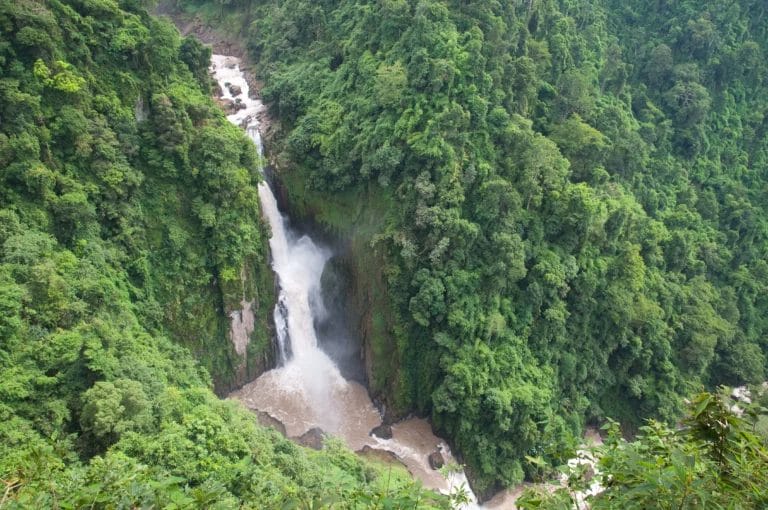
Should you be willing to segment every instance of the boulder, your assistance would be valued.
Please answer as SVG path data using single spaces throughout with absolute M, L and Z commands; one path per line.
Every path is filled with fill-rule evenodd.
M 230 93 L 233 97 L 234 97 L 238 96 L 242 94 L 242 90 L 240 86 L 232 84 L 228 84 L 227 86 Z
M 309 430 L 302 435 L 301 436 L 292 438 L 292 440 L 301 445 L 307 447 L 317 450 L 321 450 L 323 447 L 323 442 L 326 434 L 320 428 L 314 427 Z
M 285 425 L 279 420 L 275 418 L 268 413 L 263 411 L 253 410 L 256 414 L 258 422 L 265 427 L 273 428 L 284 436 L 287 436 Z
M 437 470 L 443 467 L 445 462 L 441 452 L 439 451 L 435 451 L 429 455 L 428 460 L 430 466 L 433 470 Z
M 371 447 L 371 446 L 366 445 L 361 449 L 356 452 L 357 454 L 368 459 L 388 464 L 398 464 L 406 467 L 398 456 L 393 452 L 386 450 Z
M 231 114 L 237 111 L 236 103 L 230 99 L 216 98 L 215 100 L 225 112 L 227 114 Z
M 392 439 L 392 429 L 390 425 L 382 424 L 370 430 L 369 436 L 375 436 L 382 439 Z

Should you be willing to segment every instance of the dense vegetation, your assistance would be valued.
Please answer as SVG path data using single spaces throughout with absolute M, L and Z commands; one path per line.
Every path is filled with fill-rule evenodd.
M 371 326 L 385 332 L 370 351 L 384 353 L 372 361 L 371 387 L 397 413 L 414 409 L 431 415 L 437 427 L 457 444 L 481 488 L 517 483 L 536 468 L 523 463 L 524 455 L 560 458 L 586 421 L 619 419 L 625 432 L 634 433 L 647 417 L 672 422 L 681 416 L 683 397 L 713 385 L 763 381 L 766 375 L 768 274 L 766 224 L 768 8 L 763 0 L 658 1 L 610 0 L 459 1 L 455 0 L 264 0 L 180 0 L 177 4 L 228 25 L 245 23 L 250 51 L 265 81 L 263 94 L 282 129 L 272 144 L 275 158 L 303 189 L 290 192 L 315 199 L 309 206 L 332 227 L 349 233 L 347 211 L 386 204 L 372 246 L 384 272 L 368 276 L 380 286 Z
M 765 508 L 768 503 L 768 448 L 766 444 L 765 408 L 751 403 L 735 403 L 725 395 L 702 394 L 694 398 L 681 428 L 673 430 L 663 424 L 653 421 L 642 427 L 636 441 L 627 444 L 621 437 L 618 424 L 614 422 L 607 425 L 607 439 L 603 446 L 594 448 L 585 455 L 599 459 L 594 467 L 586 463 L 577 464 L 566 470 L 567 480 L 566 486 L 553 491 L 537 487 L 528 490 L 517 502 L 519 507 L 528 510 L 539 508 L 570 510 L 574 508 L 590 508 L 594 510 L 657 509 L 693 510 L 698 509 L 750 509 Z M 586 496 L 584 490 L 597 483 L 603 488 L 597 494 Z M 733 412 L 736 404 L 742 412 Z
M 208 368 L 220 388 L 230 386 L 242 361 L 226 338 L 230 311 L 240 307 L 241 299 L 255 300 L 263 324 L 272 299 L 256 198 L 256 153 L 235 127 L 227 126 L 208 98 L 207 66 L 210 52 L 193 39 L 180 40 L 173 26 L 150 20 L 145 13 L 122 12 L 114 2 L 83 2 L 74 4 L 6 1 L 2 5 L 2 133 L 0 139 L 2 216 L 3 278 L 20 285 L 20 305 L 38 312 L 24 311 L 21 316 L 43 336 L 58 329 L 78 329 L 82 320 L 91 320 L 129 296 L 143 328 L 167 335 L 189 347 Z M 258 329 L 248 361 L 251 365 L 267 351 L 266 328 Z
M 256 192 L 258 161 L 253 145 L 212 103 L 207 69 L 210 52 L 194 39 L 181 39 L 173 26 L 149 16 L 139 0 L 0 0 L 0 387 L 0 508 L 265 508 L 319 505 L 320 501 L 339 501 L 349 508 L 380 504 L 432 507 L 448 504 L 414 487 L 401 472 L 385 473 L 332 442 L 321 452 L 308 451 L 255 424 L 253 416 L 235 403 L 220 401 L 213 395 L 210 372 L 225 388 L 243 365 L 264 358 L 270 344 L 263 318 L 270 311 L 272 282 L 267 266 Z M 261 320 L 244 360 L 235 353 L 227 336 L 228 312 L 240 306 L 241 299 L 254 300 Z

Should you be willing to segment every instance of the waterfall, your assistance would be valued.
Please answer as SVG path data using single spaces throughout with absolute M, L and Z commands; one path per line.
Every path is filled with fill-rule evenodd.
M 313 319 L 324 310 L 320 289 L 322 271 L 331 254 L 330 250 L 317 244 L 308 235 L 302 235 L 291 229 L 287 218 L 280 213 L 273 193 L 265 179 L 258 185 L 261 209 L 271 228 L 270 248 L 273 268 L 278 278 L 279 294 L 274 314 L 280 365 L 231 395 L 250 407 L 268 413 L 283 422 L 289 435 L 298 436 L 313 427 L 320 427 L 325 432 L 342 438 L 351 449 L 360 449 L 365 446 L 391 451 L 428 487 L 446 492 L 462 484 L 469 488 L 463 471 L 446 479 L 428 466 L 427 457 L 432 451 L 441 450 L 447 462 L 452 460 L 450 450 L 443 440 L 434 436 L 428 423 L 424 420 L 410 419 L 393 426 L 393 438 L 385 440 L 369 435 L 370 430 L 381 424 L 382 419 L 363 386 L 353 381 L 346 381 L 331 358 L 319 348 Z M 231 122 L 242 127 L 254 142 L 261 157 L 263 149 L 259 126 L 259 117 L 264 108 L 261 102 L 249 97 L 249 88 L 236 58 L 214 54 L 212 58 L 214 75 L 221 88 L 223 102 L 230 102 L 235 111 L 227 117 Z

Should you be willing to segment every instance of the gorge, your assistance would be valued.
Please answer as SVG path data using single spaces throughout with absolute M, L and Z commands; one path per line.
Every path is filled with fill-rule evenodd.
M 540 0 L 526 1 L 374 0 L 0 0 L 0 506 L 1 510 L 155 508 L 248 510 L 300 508 L 446 510 L 462 505 L 455 489 L 469 482 L 485 508 L 623 510 L 627 508 L 768 509 L 768 70 L 768 4 L 763 0 Z M 446 479 L 436 466 L 455 457 L 463 468 Z M 599 428 L 603 445 L 579 449 L 583 436 Z M 219 88 L 211 77 L 211 46 L 213 42 Z M 160 14 L 170 14 L 184 36 Z
M 319 346 L 315 324 L 327 312 L 320 288 L 322 271 L 331 254 L 331 249 L 319 246 L 308 236 L 291 228 L 289 220 L 278 209 L 277 202 L 266 179 L 258 186 L 262 210 L 271 228 L 270 242 L 272 266 L 277 276 L 278 298 L 274 311 L 279 357 L 278 366 L 230 395 L 257 411 L 265 412 L 282 423 L 288 436 L 297 438 L 317 426 L 325 433 L 342 438 L 347 446 L 354 450 L 361 450 L 366 447 L 392 452 L 426 487 L 446 493 L 459 489 L 468 491 L 470 503 L 462 508 L 474 508 L 475 499 L 461 470 L 441 474 L 429 465 L 428 456 L 438 450 L 447 464 L 455 463 L 447 444 L 432 433 L 430 425 L 423 419 L 412 418 L 392 425 L 392 438 L 380 438 L 370 432 L 382 424 L 382 416 L 372 403 L 365 387 L 357 382 L 345 379 L 334 362 Z M 263 156 L 263 148 L 259 126 L 263 105 L 249 95 L 249 85 L 239 67 L 239 58 L 213 54 L 212 71 L 225 100 L 241 104 L 227 119 L 244 128 Z

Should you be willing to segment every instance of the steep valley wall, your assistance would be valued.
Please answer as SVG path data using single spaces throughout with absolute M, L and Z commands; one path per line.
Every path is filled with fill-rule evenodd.
M 295 221 L 304 223 L 306 228 L 324 237 L 329 244 L 336 248 L 335 263 L 342 265 L 347 276 L 344 285 L 346 289 L 347 317 L 353 333 L 361 343 L 361 354 L 367 386 L 373 399 L 381 408 L 388 420 L 396 419 L 409 411 L 401 358 L 405 334 L 398 318 L 397 310 L 389 298 L 387 279 L 387 258 L 376 242 L 376 236 L 383 231 L 391 199 L 387 191 L 374 185 L 334 194 L 320 192 L 307 189 L 305 176 L 298 169 L 280 168 L 275 172 L 277 195 L 281 205 Z

